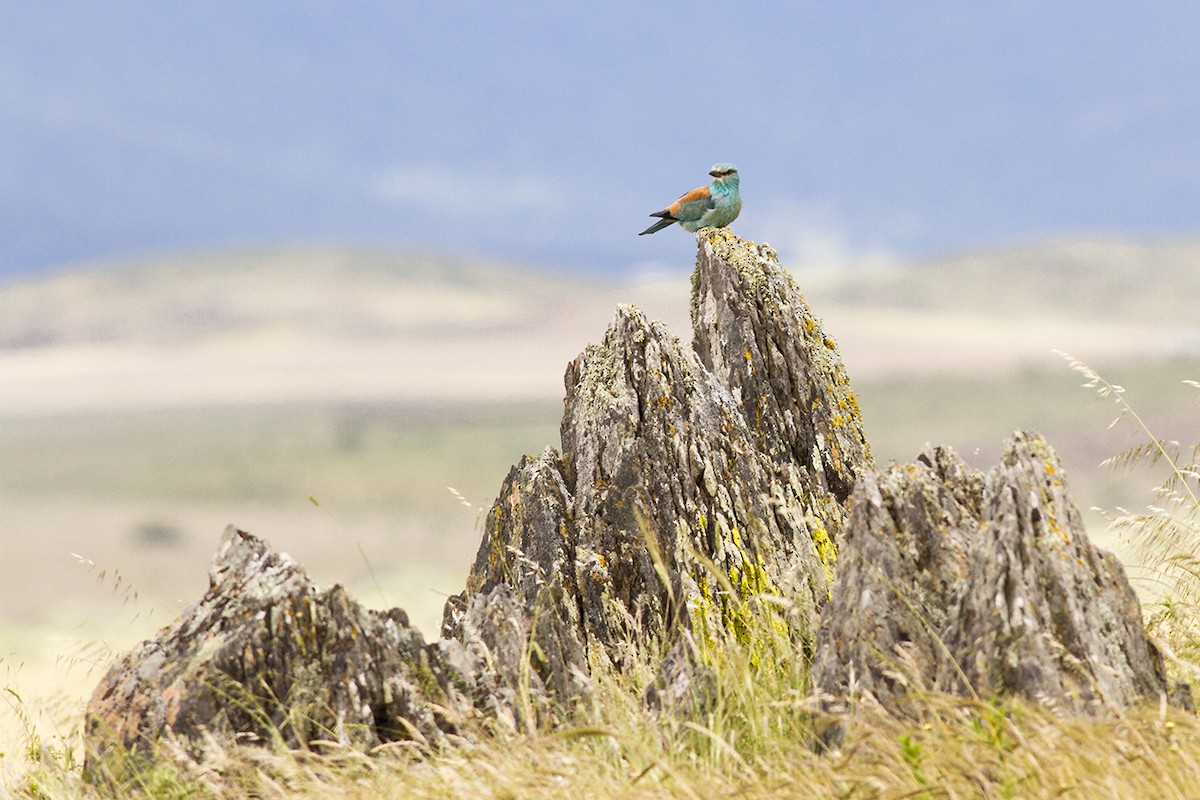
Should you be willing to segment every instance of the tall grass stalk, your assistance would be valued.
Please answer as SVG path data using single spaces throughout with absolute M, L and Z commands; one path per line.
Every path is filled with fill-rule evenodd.
M 1200 443 L 1189 446 L 1159 436 L 1128 400 L 1123 386 L 1110 382 L 1083 362 L 1060 352 L 1072 369 L 1087 379 L 1083 386 L 1094 391 L 1097 398 L 1111 402 L 1119 411 L 1108 427 L 1129 426 L 1141 442 L 1102 462 L 1107 467 L 1130 470 L 1139 466 L 1161 470 L 1163 477 L 1153 491 L 1153 502 L 1140 512 L 1117 508 L 1109 517 L 1112 528 L 1128 546 L 1137 563 L 1134 574 L 1153 601 L 1148 608 L 1148 626 L 1164 645 L 1175 667 L 1187 673 L 1192 682 L 1200 678 L 1200 504 Z M 1184 383 L 1200 391 L 1200 383 L 1188 379 Z

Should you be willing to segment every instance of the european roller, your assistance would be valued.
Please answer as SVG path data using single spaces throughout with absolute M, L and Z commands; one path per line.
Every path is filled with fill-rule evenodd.
M 720 163 L 713 166 L 709 173 L 713 180 L 709 185 L 696 188 L 681 196 L 664 210 L 649 215 L 663 218 L 638 235 L 652 234 L 677 222 L 683 229 L 693 232 L 703 227 L 726 227 L 736 219 L 742 207 L 742 201 L 739 191 L 739 175 L 736 166 L 726 163 Z

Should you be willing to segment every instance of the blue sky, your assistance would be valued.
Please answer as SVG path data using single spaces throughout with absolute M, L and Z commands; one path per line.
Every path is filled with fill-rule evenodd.
M 688 267 L 691 239 L 674 228 L 640 239 L 648 214 L 704 180 L 712 162 L 733 161 L 741 170 L 746 207 L 733 229 L 745 237 L 773 242 L 792 263 L 883 258 L 921 259 L 952 251 L 1073 234 L 1112 233 L 1143 238 L 1200 234 L 1200 4 L 1180 2 L 999 2 L 525 3 L 29 2 L 0 0 L 0 275 L 26 274 L 68 263 L 174 250 L 302 240 L 455 251 L 556 268 L 617 272 L 652 264 Z

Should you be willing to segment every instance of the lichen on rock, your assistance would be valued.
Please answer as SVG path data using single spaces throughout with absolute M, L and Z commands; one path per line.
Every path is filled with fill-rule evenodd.
M 1014 691 L 1036 702 L 1074 713 L 1098 714 L 1168 694 L 1162 656 L 1145 633 L 1140 604 L 1118 559 L 1090 543 L 1078 509 L 1069 497 L 1063 468 L 1054 450 L 1038 435 L 1017 434 L 985 481 L 982 524 L 970 552 L 967 578 L 958 589 L 943 636 L 949 653 L 955 655 L 955 663 L 944 663 L 938 673 L 938 686 L 956 692 L 968 685 L 981 696 Z

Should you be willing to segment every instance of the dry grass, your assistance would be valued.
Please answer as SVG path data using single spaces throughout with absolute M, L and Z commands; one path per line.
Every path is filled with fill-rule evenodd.
M 215 750 L 203 766 L 179 765 L 165 745 L 157 761 L 111 782 L 82 780 L 76 740 L 27 742 L 25 772 L 7 787 L 18 797 L 291 798 L 612 798 L 906 798 L 1179 798 L 1194 797 L 1200 766 L 1200 719 L 1161 706 L 1138 709 L 1112 720 L 1065 720 L 1020 701 L 985 703 L 935 694 L 918 695 L 899 716 L 864 703 L 836 720 L 822 713 L 806 691 L 794 659 L 782 658 L 756 670 L 734 649 L 719 666 L 717 701 L 710 713 L 692 722 L 660 717 L 641 709 L 636 690 L 646 674 L 605 678 L 599 690 L 593 719 L 586 725 L 510 738 L 477 737 L 447 751 L 429 754 L 406 744 L 391 744 L 369 754 L 330 747 L 301 751 L 255 748 Z M 831 724 L 844 726 L 841 740 L 832 750 L 820 744 Z

